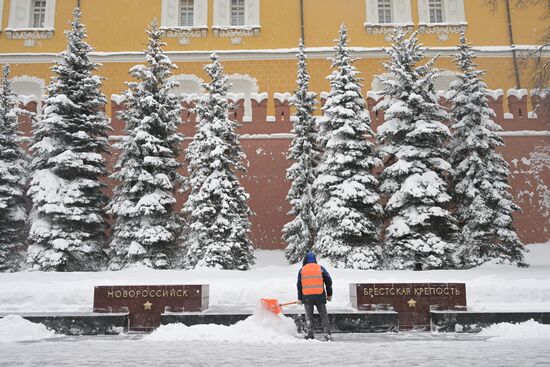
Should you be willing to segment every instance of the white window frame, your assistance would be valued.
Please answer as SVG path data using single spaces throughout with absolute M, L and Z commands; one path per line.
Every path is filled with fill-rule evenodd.
M 411 0 L 391 0 L 391 11 L 392 23 L 380 23 L 379 12 L 379 0 L 365 0 L 366 12 L 366 21 L 364 24 L 368 34 L 383 34 L 387 37 L 393 33 L 396 27 L 404 27 L 409 31 L 413 30 L 413 25 L 411 5 Z
M 232 0 L 213 0 L 214 7 L 213 10 L 213 28 L 223 29 L 224 28 L 234 28 L 238 29 L 243 28 L 247 29 L 260 28 L 260 0 L 244 0 L 244 25 L 232 25 Z
M 444 23 L 446 22 L 445 11 L 445 5 L 444 0 L 428 0 L 428 8 L 430 20 L 431 25 L 432 24 L 440 23 Z
M 185 30 L 207 30 L 208 6 L 208 0 L 194 0 L 193 5 L 193 26 L 180 26 L 181 10 L 181 0 L 162 0 L 161 7 L 161 28 L 167 30 L 172 30 L 176 29 Z M 201 36 L 205 36 L 205 34 L 201 34 Z
M 30 30 L 34 31 L 47 30 L 54 30 L 55 18 L 56 0 L 45 0 L 46 2 L 45 14 L 43 27 L 33 27 L 31 14 L 33 9 L 34 0 L 12 0 L 10 4 L 10 10 L 7 30 L 17 31 L 18 30 Z
M 378 20 L 379 24 L 392 24 L 393 22 L 394 17 L 393 12 L 393 2 L 390 0 L 377 0 Z M 387 18 L 388 13 L 388 9 L 389 11 L 389 22 Z M 381 4 L 382 1 L 385 4 Z M 380 6 L 383 5 L 382 7 Z
M 418 29 L 419 33 L 436 34 L 440 41 L 447 41 L 449 38 L 449 34 L 458 34 L 466 30 L 467 24 L 465 17 L 464 4 L 464 0 L 442 0 L 443 10 L 443 22 L 439 23 L 431 23 L 430 14 L 429 0 L 418 0 L 418 6 L 419 22 Z
M 240 27 L 245 26 L 246 22 L 246 0 L 230 0 L 230 25 L 233 27 Z
M 36 28 L 40 29 L 45 27 L 44 26 L 46 19 L 47 0 L 31 0 L 30 11 L 31 10 L 29 28 Z M 36 7 L 38 1 L 40 6 L 41 7 Z M 36 21 L 38 16 L 38 23 Z
M 467 24 L 465 16 L 464 4 L 464 0 L 441 0 L 443 11 L 443 22 L 439 23 L 432 23 L 430 17 L 430 0 L 418 0 L 418 4 L 419 24 L 431 26 L 446 25 L 450 24 L 455 25 L 465 25 Z
M 365 0 L 366 10 L 366 20 L 365 25 L 389 26 L 394 27 L 399 25 L 402 26 L 406 26 L 413 25 L 412 20 L 411 4 L 409 0 L 391 0 L 391 5 L 392 23 L 380 23 L 379 14 L 379 4 L 378 0 Z
M 195 7 L 194 0 L 179 0 L 179 4 L 178 25 L 181 27 L 190 27 L 194 26 L 194 19 Z M 189 19 L 191 24 L 182 24 L 187 23 Z M 184 19 L 184 12 L 187 15 Z

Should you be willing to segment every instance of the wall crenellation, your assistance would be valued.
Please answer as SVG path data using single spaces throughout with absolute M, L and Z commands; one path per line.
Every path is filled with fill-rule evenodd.
M 538 93 L 534 90 L 529 93 L 524 89 L 519 90 L 513 89 L 508 90 L 506 94 L 508 110 L 504 110 L 504 93 L 502 89 L 488 90 L 487 95 L 489 106 L 495 113 L 494 120 L 506 131 L 546 131 L 550 130 L 550 93 Z M 254 93 L 251 99 L 252 117 L 245 116 L 245 98 L 240 94 L 231 94 L 228 99 L 235 106 L 231 111 L 231 117 L 241 124 L 240 130 L 241 134 L 260 134 L 289 133 L 292 127 L 291 123 L 294 112 L 290 104 L 290 93 L 275 93 L 271 100 L 266 92 Z M 196 116 L 194 109 L 198 94 L 182 95 L 182 123 L 181 132 L 188 136 L 193 135 Z M 113 94 L 110 99 L 110 109 L 112 129 L 112 135 L 122 135 L 124 130 L 124 122 L 118 118 L 119 112 L 125 109 L 125 99 L 123 95 Z M 383 98 L 375 92 L 370 91 L 366 92 L 366 104 L 370 115 L 372 127 L 374 131 L 384 122 L 383 112 L 376 109 L 377 103 Z M 34 96 L 19 96 L 20 108 L 35 114 L 39 103 Z M 30 134 L 31 128 L 30 119 L 28 115 L 21 120 L 21 129 L 24 135 Z M 439 93 L 439 100 L 441 105 L 448 109 L 450 105 L 446 97 L 446 93 Z M 268 103 L 274 104 L 275 117 L 267 116 Z M 328 93 L 322 92 L 319 99 L 321 110 L 325 103 Z

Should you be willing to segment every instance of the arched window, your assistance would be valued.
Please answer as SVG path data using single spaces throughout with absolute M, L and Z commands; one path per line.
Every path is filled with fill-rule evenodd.
M 383 78 L 396 79 L 392 75 L 388 73 L 384 73 L 384 74 L 374 76 L 371 83 L 371 90 L 374 92 L 378 92 L 383 90 L 384 86 L 382 83 L 381 78 Z
M 438 91 L 445 91 L 449 89 L 451 83 L 457 80 L 458 80 L 456 72 L 445 70 L 446 71 L 442 71 L 435 81 L 435 90 Z
M 229 82 L 232 84 L 228 92 L 236 94 L 240 93 L 244 94 L 244 105 L 245 109 L 244 116 L 247 117 L 252 117 L 251 96 L 252 93 L 258 93 L 258 85 L 256 79 L 248 75 L 236 74 L 228 75 Z
M 192 95 L 194 94 L 199 95 L 205 92 L 202 86 L 203 80 L 195 75 L 191 74 L 181 74 L 179 75 L 175 75 L 170 79 L 177 81 L 180 85 L 172 90 L 173 93 L 179 96 L 184 95 Z
M 37 111 L 39 112 L 41 108 L 41 104 L 42 98 L 45 93 L 45 83 L 43 79 L 38 78 L 30 76 L 17 76 L 12 79 L 12 86 L 14 93 L 20 97 L 20 100 L 31 99 L 37 101 Z

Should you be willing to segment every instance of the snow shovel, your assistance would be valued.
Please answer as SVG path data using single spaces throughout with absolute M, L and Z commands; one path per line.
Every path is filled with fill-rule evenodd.
M 266 309 L 275 314 L 280 314 L 282 311 L 282 307 L 285 306 L 295 304 L 298 302 L 296 301 L 285 303 L 280 304 L 277 299 L 271 299 L 263 298 L 260 300 L 265 309 Z

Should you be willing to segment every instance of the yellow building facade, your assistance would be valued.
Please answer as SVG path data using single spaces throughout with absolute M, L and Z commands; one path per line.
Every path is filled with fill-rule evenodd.
M 368 92 L 380 89 L 376 76 L 387 73 L 382 64 L 387 59 L 384 48 L 389 46 L 390 35 L 398 26 L 417 31 L 429 57 L 440 55 L 436 65 L 442 71 L 435 88 L 444 91 L 456 77 L 453 59 L 460 32 L 464 30 L 478 57 L 477 64 L 488 72 L 484 78 L 490 89 L 510 90 L 490 92 L 489 104 L 495 111 L 495 121 L 502 125 L 505 144 L 502 153 L 512 166 L 511 190 L 523 212 L 515 217 L 519 235 L 526 243 L 547 241 L 550 234 L 550 208 L 548 204 L 550 173 L 541 157 L 550 157 L 548 113 L 536 106 L 550 104 L 550 96 L 531 95 L 520 87 L 530 89 L 530 69 L 522 67 L 524 57 L 537 48 L 549 27 L 548 10 L 542 4 L 520 8 L 514 6 L 515 0 L 496 0 L 491 7 L 486 0 L 143 0 L 0 0 L 0 64 L 9 63 L 12 68 L 13 85 L 23 107 L 34 111 L 42 99 L 51 75 L 50 68 L 57 54 L 66 48 L 65 31 L 77 4 L 81 7 L 88 34 L 88 41 L 95 49 L 91 57 L 103 64 L 98 74 L 104 78 L 103 91 L 109 101 L 106 110 L 111 117 L 114 142 L 124 129 L 124 122 L 117 118 L 117 111 L 126 107 L 122 93 L 129 78 L 128 69 L 144 61 L 143 51 L 147 41 L 145 29 L 156 18 L 164 31 L 165 50 L 177 67 L 174 77 L 181 84 L 174 92 L 184 95 L 181 131 L 188 137 L 194 135 L 191 96 L 202 93 L 201 82 L 208 81 L 203 69 L 212 51 L 218 52 L 232 85 L 233 100 L 238 101 L 241 142 L 247 157 L 247 173 L 242 176 L 243 184 L 250 195 L 250 206 L 253 211 L 251 237 L 256 247 L 271 249 L 284 248 L 280 230 L 291 218 L 287 214 L 290 208 L 286 199 L 289 183 L 285 178 L 289 162 L 285 156 L 292 138 L 288 97 L 295 88 L 297 44 L 304 37 L 309 59 L 308 66 L 311 76 L 311 90 L 317 92 L 322 103 L 323 92 L 330 90 L 326 77 L 331 71 L 329 58 L 341 23 L 348 27 L 351 51 L 364 82 L 364 93 L 374 129 L 382 122 L 383 116 L 372 110 L 378 96 Z M 31 131 L 28 116 L 20 127 L 27 135 Z M 184 197 L 178 194 L 178 208 L 183 203 Z M 550 57 L 550 50 L 544 50 L 543 57 Z M 116 159 L 116 149 L 108 162 Z
M 182 84 L 179 93 L 200 93 L 200 83 L 207 77 L 202 69 L 211 51 L 217 51 L 234 86 L 234 92 L 245 93 L 247 99 L 251 93 L 267 92 L 270 97 L 276 92 L 288 92 L 295 89 L 295 54 L 298 41 L 303 35 L 308 49 L 312 91 L 325 92 L 329 87 L 325 78 L 330 72 L 331 47 L 341 24 L 348 26 L 353 55 L 358 58 L 356 65 L 364 77 L 365 92 L 377 88 L 375 76 L 386 72 L 381 64 L 385 57 L 383 49 L 389 45 L 389 34 L 397 25 L 419 30 L 421 42 L 427 47 L 427 55 L 441 55 L 437 65 L 444 73 L 437 86 L 443 90 L 453 78 L 455 68 L 452 62 L 453 48 L 458 44 L 458 32 L 464 28 L 469 41 L 476 47 L 480 68 L 487 70 L 486 81 L 491 89 L 529 88 L 529 70 L 520 67 L 514 68 L 514 51 L 521 65 L 521 57 L 539 44 L 548 26 L 544 5 L 517 8 L 512 1 L 508 13 L 505 0 L 496 0 L 496 7 L 489 6 L 484 0 L 175 0 L 0 0 L 0 63 L 10 63 L 18 94 L 42 94 L 51 74 L 50 67 L 56 54 L 65 48 L 66 40 L 63 32 L 67 27 L 75 5 L 80 5 L 88 32 L 88 41 L 95 49 L 93 57 L 104 65 L 98 73 L 105 78 L 103 92 L 109 97 L 124 90 L 129 68 L 144 60 L 141 54 L 146 42 L 145 28 L 155 18 L 165 30 L 166 50 L 178 67 L 177 73 Z M 268 103 L 268 114 L 273 114 L 273 104 Z

